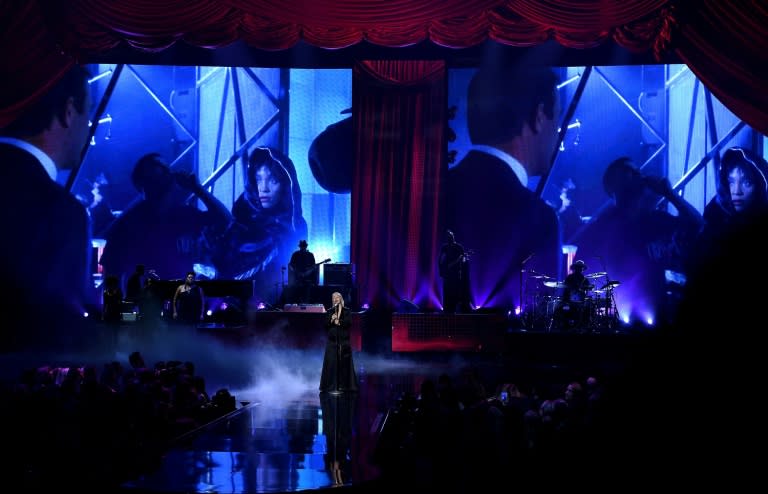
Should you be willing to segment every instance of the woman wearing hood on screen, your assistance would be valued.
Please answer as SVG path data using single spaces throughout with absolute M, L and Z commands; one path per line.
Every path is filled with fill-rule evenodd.
M 757 215 L 764 213 L 768 205 L 768 164 L 764 159 L 747 149 L 739 147 L 733 147 L 726 150 L 722 157 L 718 172 L 718 193 L 705 208 L 704 217 L 708 227 L 725 228 L 729 226 L 738 226 L 742 223 L 748 222 Z
M 717 249 L 737 231 L 746 228 L 762 215 L 768 212 L 768 163 L 762 158 L 748 149 L 732 146 L 723 153 L 718 171 L 718 191 L 705 208 L 703 216 L 705 222 L 700 235 L 700 255 L 709 256 L 713 249 Z M 698 258 L 694 260 L 699 263 L 707 260 Z
M 233 206 L 234 223 L 222 244 L 217 265 L 223 267 L 226 278 L 256 281 L 255 294 L 271 299 L 281 282 L 282 272 L 299 240 L 307 237 L 307 224 L 302 215 L 301 194 L 295 167 L 290 158 L 275 148 L 267 147 L 257 147 L 250 154 L 244 191 L 236 200 Z

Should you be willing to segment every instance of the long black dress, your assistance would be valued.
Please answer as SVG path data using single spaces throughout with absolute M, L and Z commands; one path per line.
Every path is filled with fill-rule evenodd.
M 180 291 L 176 303 L 177 321 L 182 323 L 193 324 L 200 322 L 203 306 L 203 296 L 202 289 L 197 285 L 192 285 L 189 289 Z
M 358 381 L 354 366 L 350 341 L 351 311 L 347 308 L 342 308 L 339 326 L 331 322 L 334 309 L 327 311 L 326 327 L 328 336 L 326 345 L 319 388 L 321 392 L 342 391 L 358 391 Z

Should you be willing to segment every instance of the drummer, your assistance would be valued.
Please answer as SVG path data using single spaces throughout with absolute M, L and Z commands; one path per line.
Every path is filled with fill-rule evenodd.
M 571 273 L 567 276 L 563 282 L 563 290 L 562 299 L 565 303 L 572 302 L 584 302 L 587 297 L 587 293 L 594 288 L 589 279 L 584 273 L 588 267 L 583 260 L 576 260 L 571 267 Z

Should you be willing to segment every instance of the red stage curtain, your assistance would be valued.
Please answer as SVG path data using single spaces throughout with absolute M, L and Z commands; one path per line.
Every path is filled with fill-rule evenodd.
M 361 62 L 353 68 L 353 122 L 356 138 L 355 149 L 356 161 L 352 192 L 352 237 L 351 257 L 356 266 L 361 301 L 380 307 L 392 308 L 400 299 L 409 299 L 424 308 L 436 308 L 436 257 L 439 246 L 440 213 L 438 207 L 441 178 L 444 174 L 446 122 L 445 65 L 442 61 L 381 62 Z M 421 280 L 433 280 L 427 285 Z
M 0 80 L 11 87 L 0 96 L 0 126 L 12 120 L 19 110 L 43 92 L 73 58 L 87 63 L 89 54 L 102 52 L 123 43 L 144 51 L 160 51 L 179 41 L 200 47 L 217 48 L 241 40 L 254 47 L 269 50 L 285 50 L 301 40 L 319 47 L 333 49 L 351 46 L 363 40 L 390 48 L 410 45 L 427 39 L 438 45 L 459 48 L 470 47 L 488 39 L 511 46 L 533 46 L 552 39 L 569 48 L 593 47 L 610 39 L 626 49 L 639 52 L 654 51 L 661 62 L 667 53 L 675 52 L 729 109 L 762 133 L 768 133 L 768 107 L 766 103 L 765 48 L 768 27 L 768 7 L 765 2 L 704 0 L 441 0 L 314 0 L 306 3 L 293 0 L 135 0 L 115 2 L 96 0 L 0 0 Z
M 0 127 L 8 125 L 29 105 L 45 94 L 50 84 L 58 80 L 74 62 L 73 58 L 63 53 L 44 23 L 42 13 L 37 2 L 6 1 L 0 0 Z
M 768 41 L 768 3 L 749 0 L 736 0 L 728 2 L 717 0 L 702 0 L 694 2 L 689 0 L 687 9 L 676 9 L 675 35 L 670 42 L 680 58 L 728 109 L 752 127 L 768 136 Z

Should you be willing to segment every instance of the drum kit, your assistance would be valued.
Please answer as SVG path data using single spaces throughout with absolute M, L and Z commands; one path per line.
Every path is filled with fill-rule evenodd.
M 619 316 L 613 292 L 622 284 L 609 278 L 607 272 L 597 272 L 584 275 L 587 282 L 586 289 L 579 292 L 579 296 L 570 300 L 564 300 L 563 291 L 566 287 L 564 282 L 534 271 L 529 271 L 524 291 L 523 319 L 526 329 L 534 330 L 570 332 L 612 332 L 619 328 Z

